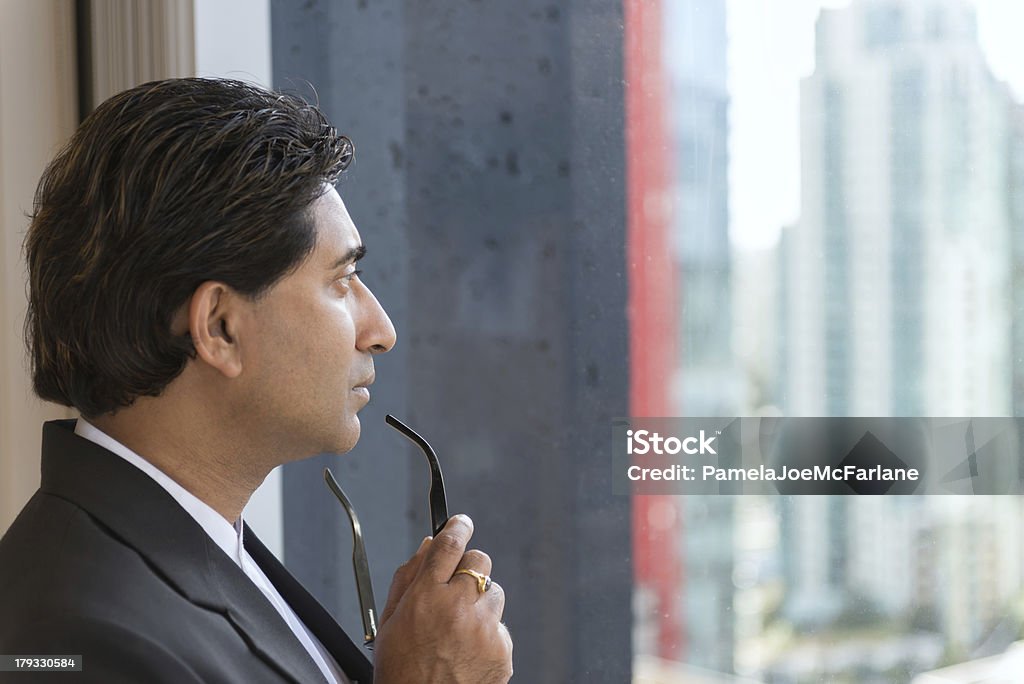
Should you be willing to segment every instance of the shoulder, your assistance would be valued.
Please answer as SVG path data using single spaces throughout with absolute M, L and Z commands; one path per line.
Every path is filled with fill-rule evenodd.
M 120 625 L 131 631 L 140 639 L 151 638 L 162 641 L 164 636 L 200 622 L 218 623 L 219 617 L 191 603 L 134 549 L 81 508 L 59 497 L 37 492 L 25 507 L 0 542 L 0 599 L 6 615 L 14 619 L 0 623 L 0 653 L 10 653 L 9 640 L 28 631 L 28 625 L 35 624 L 39 630 L 62 629 L 71 631 L 82 624 L 94 622 L 108 627 L 95 633 L 98 639 Z
M 0 603 L 4 617 L 0 622 L 0 654 L 84 655 L 83 677 L 75 676 L 77 682 L 200 682 L 211 674 L 237 670 L 250 654 L 248 646 L 222 614 L 188 600 L 159 569 L 87 511 L 58 496 L 37 491 L 0 542 Z
M 26 505 L 0 541 L 0 597 L 15 606 L 28 602 L 42 603 L 57 599 L 69 606 L 88 602 L 93 596 L 103 596 L 106 601 L 112 596 L 132 591 L 135 586 L 161 583 L 139 554 L 88 513 L 73 503 L 54 495 L 37 492 Z

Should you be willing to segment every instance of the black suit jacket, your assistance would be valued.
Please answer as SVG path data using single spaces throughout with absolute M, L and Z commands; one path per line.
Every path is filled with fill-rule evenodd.
M 46 674 L 0 673 L 0 681 L 117 682 L 194 683 L 321 683 L 325 681 L 317 666 L 266 597 L 162 487 L 124 459 L 73 433 L 74 420 L 48 422 L 43 427 L 42 484 L 0 541 L 0 655 L 83 655 L 83 672 Z M 298 615 L 352 679 L 364 684 L 372 681 L 372 665 L 325 610 L 245 526 L 244 547 Z

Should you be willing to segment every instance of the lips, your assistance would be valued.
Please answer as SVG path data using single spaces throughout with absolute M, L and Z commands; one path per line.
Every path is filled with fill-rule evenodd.
M 368 375 L 367 375 L 356 385 L 352 387 L 352 391 L 360 396 L 363 400 L 368 402 L 370 398 L 370 393 L 368 387 L 375 381 L 375 372 L 371 369 Z
M 375 378 L 375 373 L 371 371 L 371 373 L 365 377 L 365 379 L 359 382 L 352 388 L 353 390 L 366 389 L 374 382 Z

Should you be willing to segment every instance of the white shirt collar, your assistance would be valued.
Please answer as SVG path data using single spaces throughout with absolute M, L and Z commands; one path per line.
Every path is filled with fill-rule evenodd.
M 241 514 L 234 525 L 151 463 L 84 419 L 79 417 L 76 424 L 75 434 L 91 441 L 124 459 L 148 475 L 171 495 L 193 518 L 206 532 L 211 539 L 240 567 L 243 544 L 243 522 Z

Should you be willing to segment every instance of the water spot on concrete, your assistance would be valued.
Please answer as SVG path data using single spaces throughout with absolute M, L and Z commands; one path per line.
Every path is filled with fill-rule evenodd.
M 395 141 L 393 140 L 388 143 L 388 148 L 391 155 L 391 159 L 393 168 L 398 169 L 402 167 L 403 161 L 403 154 L 402 147 Z
M 506 170 L 509 175 L 516 176 L 520 174 L 518 155 L 515 150 L 510 150 L 506 153 L 505 164 Z

